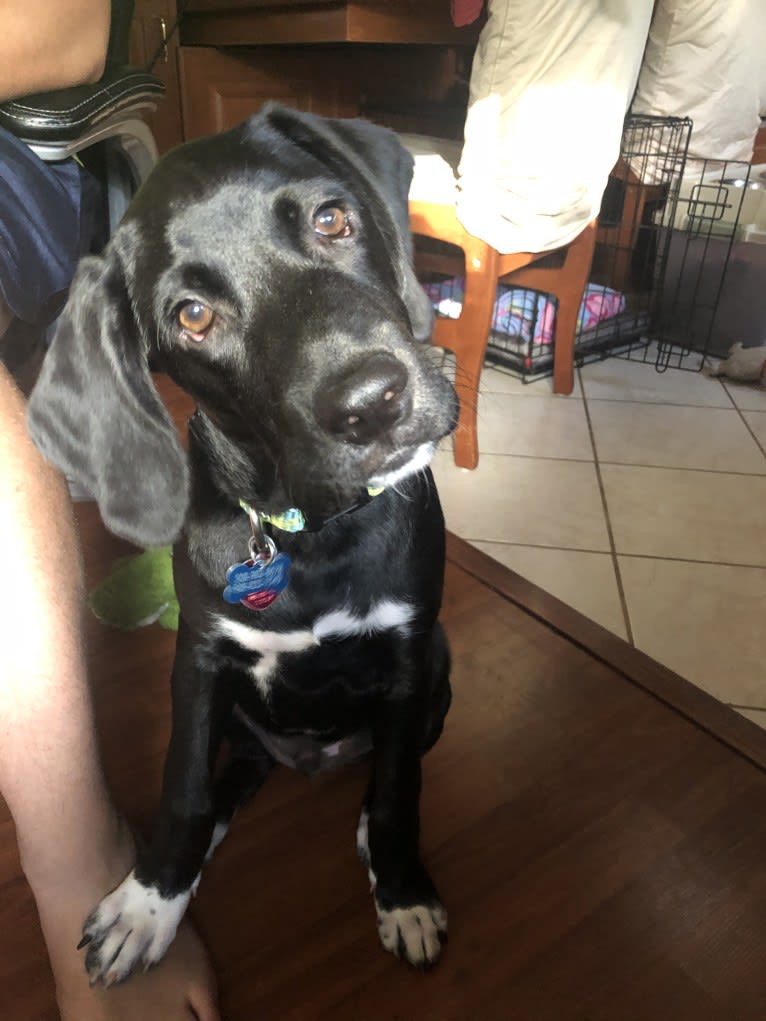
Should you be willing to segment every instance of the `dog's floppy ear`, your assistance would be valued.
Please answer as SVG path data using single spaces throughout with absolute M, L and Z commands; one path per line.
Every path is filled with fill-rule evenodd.
M 409 223 L 408 196 L 413 173 L 414 159 L 391 130 L 361 119 L 328 119 L 274 105 L 268 105 L 263 109 L 268 121 L 282 133 L 336 171 L 342 177 L 347 175 L 350 166 L 364 183 L 365 189 L 376 198 L 379 216 L 384 210 L 388 212 L 391 226 L 388 247 L 395 262 L 400 294 L 408 313 L 413 334 L 417 340 L 430 340 L 434 315 L 430 301 L 415 276 L 412 259 L 413 249 Z
M 97 501 L 104 523 L 114 533 L 142 546 L 163 545 L 173 541 L 181 530 L 188 502 L 188 467 L 177 433 L 152 384 L 144 341 L 133 314 L 120 260 L 113 240 L 103 256 L 86 258 L 81 262 L 29 404 L 28 418 L 30 433 L 42 453 L 68 475 L 84 485 Z

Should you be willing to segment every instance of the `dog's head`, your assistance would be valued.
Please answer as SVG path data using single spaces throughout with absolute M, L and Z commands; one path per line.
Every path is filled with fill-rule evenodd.
M 174 428 L 153 387 L 149 366 L 166 371 L 197 403 L 241 479 L 241 498 L 332 513 L 367 486 L 393 481 L 426 462 L 435 442 L 455 425 L 455 394 L 417 341 L 428 339 L 433 321 L 430 306 L 412 271 L 407 206 L 412 160 L 391 132 L 362 121 L 329 120 L 271 105 L 231 132 L 184 145 L 163 159 L 142 188 L 103 255 L 83 260 L 30 404 L 30 429 L 42 452 L 92 491 L 111 530 L 143 545 L 166 543 L 178 536 L 188 505 L 188 467 Z

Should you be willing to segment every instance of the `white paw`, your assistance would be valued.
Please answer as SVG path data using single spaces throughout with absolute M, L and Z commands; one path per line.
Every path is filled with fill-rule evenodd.
M 192 889 L 171 898 L 162 897 L 156 888 L 139 883 L 132 871 L 119 886 L 102 900 L 85 922 L 81 947 L 87 946 L 85 965 L 92 985 L 100 981 L 106 986 L 122 981 L 130 975 L 139 965 L 146 969 L 159 962 L 173 939 L 191 897 Z
M 447 934 L 447 915 L 445 910 L 438 902 L 430 905 L 423 904 L 387 911 L 381 908 L 376 902 L 379 935 L 384 948 L 400 958 L 404 958 L 416 967 L 425 968 L 435 964 L 439 958 L 443 942 Z

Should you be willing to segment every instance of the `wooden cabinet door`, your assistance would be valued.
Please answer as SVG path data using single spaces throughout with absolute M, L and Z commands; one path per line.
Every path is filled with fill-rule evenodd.
M 134 66 L 149 70 L 163 81 L 167 92 L 156 111 L 146 117 L 161 153 L 183 142 L 183 132 L 179 80 L 178 33 L 170 35 L 176 22 L 176 0 L 136 0 L 134 17 L 131 28 L 130 60 Z
M 274 100 L 299 109 L 332 116 L 355 116 L 359 110 L 356 87 L 348 68 L 349 56 L 344 50 L 320 47 L 300 49 L 291 47 L 218 49 L 203 47 L 182 46 L 180 50 L 184 126 L 187 139 L 228 129 L 259 109 L 267 101 Z

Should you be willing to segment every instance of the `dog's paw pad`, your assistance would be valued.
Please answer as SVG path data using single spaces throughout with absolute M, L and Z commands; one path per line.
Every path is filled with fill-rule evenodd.
M 123 981 L 140 966 L 145 969 L 159 962 L 172 941 L 190 898 L 189 892 L 170 898 L 163 898 L 156 888 L 140 883 L 131 871 L 121 885 L 104 898 L 84 923 L 81 946 L 86 947 L 85 964 L 91 985 L 100 982 L 107 986 Z
M 439 958 L 447 933 L 447 915 L 445 909 L 438 902 L 430 905 L 424 904 L 390 910 L 383 909 L 376 903 L 379 936 L 385 949 L 419 968 L 426 968 L 436 963 Z

